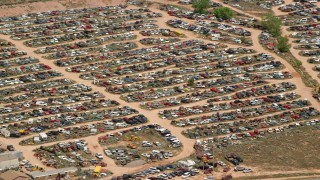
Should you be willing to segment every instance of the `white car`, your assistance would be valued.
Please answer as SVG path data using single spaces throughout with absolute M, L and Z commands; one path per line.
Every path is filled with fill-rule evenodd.
M 187 172 L 183 174 L 182 177 L 184 179 L 188 178 L 189 176 L 190 178 L 190 172 Z
M 144 153 L 140 155 L 148 158 L 151 156 L 151 155 L 147 153 Z
M 99 159 L 103 159 L 103 155 L 101 153 L 97 153 L 96 152 L 95 157 Z
M 24 165 L 29 163 L 29 161 L 27 160 L 22 160 L 20 163 L 20 165 L 24 166 Z
M 111 151 L 106 149 L 105 151 L 104 151 L 107 156 L 111 156 L 112 154 L 112 152 Z
M 245 168 L 243 171 L 243 173 L 248 173 L 252 172 L 252 169 L 248 168 Z

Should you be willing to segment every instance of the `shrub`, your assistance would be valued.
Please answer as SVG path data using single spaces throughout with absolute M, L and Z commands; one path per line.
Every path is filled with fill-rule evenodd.
M 264 16 L 262 21 L 261 24 L 262 27 L 268 30 L 269 33 L 271 33 L 271 35 L 275 37 L 279 37 L 281 34 L 281 29 L 282 23 L 280 19 L 276 17 L 271 13 L 269 13 Z
M 188 86 L 194 86 L 194 81 L 195 81 L 193 77 L 192 77 L 188 79 Z
M 227 19 L 231 19 L 234 15 L 234 13 L 230 8 L 226 7 L 220 7 L 218 8 L 217 8 L 213 11 L 214 15 L 218 18 L 225 19 L 223 20 Z
M 210 6 L 210 0 L 192 0 L 192 5 L 194 9 L 194 11 L 195 13 L 206 14 L 209 12 L 207 10 Z
M 289 41 L 287 37 L 285 37 L 279 36 L 277 40 L 278 40 L 278 42 L 277 47 L 280 52 L 287 52 L 289 51 L 291 46 L 288 42 Z

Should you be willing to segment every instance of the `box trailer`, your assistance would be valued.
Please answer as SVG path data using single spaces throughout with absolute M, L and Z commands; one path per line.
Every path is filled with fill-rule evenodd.
M 39 133 L 39 136 L 42 141 L 46 141 L 48 137 L 46 133 Z

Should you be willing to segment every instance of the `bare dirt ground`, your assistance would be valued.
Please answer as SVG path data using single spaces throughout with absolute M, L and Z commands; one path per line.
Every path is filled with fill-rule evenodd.
M 29 13 L 34 13 L 46 11 L 61 10 L 71 9 L 82 8 L 90 8 L 104 6 L 108 5 L 112 6 L 121 4 L 125 3 L 125 0 L 52 0 L 52 1 L 28 3 L 15 5 L 3 6 L 0 7 L 0 16 L 12 16 Z
M 195 141 L 187 138 L 180 133 L 185 129 L 171 126 L 169 121 L 158 118 L 158 111 L 148 111 L 140 108 L 139 103 L 128 103 L 120 99 L 118 95 L 114 95 L 106 92 L 104 87 L 93 86 L 90 81 L 86 81 L 79 78 L 78 74 L 70 73 L 65 71 L 66 68 L 54 66 L 53 61 L 45 60 L 39 55 L 32 52 L 36 49 L 24 46 L 22 41 L 14 41 L 8 36 L 0 35 L 0 37 L 10 42 L 13 42 L 19 50 L 27 51 L 28 55 L 38 58 L 40 62 L 46 64 L 63 73 L 67 77 L 80 83 L 87 85 L 92 86 L 93 91 L 99 91 L 108 98 L 117 101 L 122 105 L 127 105 L 138 110 L 142 114 L 143 114 L 150 120 L 150 124 L 156 123 L 170 130 L 184 145 L 181 153 L 173 158 L 163 161 L 136 167 L 120 167 L 115 164 L 113 160 L 105 156 L 104 157 L 105 162 L 108 164 L 108 169 L 112 171 L 116 175 L 121 175 L 125 173 L 130 173 L 145 169 L 151 166 L 155 166 L 172 162 L 188 157 L 194 152 L 193 147 Z M 55 10 L 64 10 L 70 8 L 95 7 L 109 5 L 115 5 L 123 3 L 125 2 L 122 0 L 55 0 L 48 2 L 43 2 L 31 3 L 24 5 L 1 7 L 0 12 L 0 16 L 9 16 L 32 12 L 37 12 Z M 253 48 L 258 52 L 262 52 L 270 54 L 280 61 L 286 66 L 286 70 L 292 73 L 294 77 L 288 81 L 292 82 L 297 85 L 297 89 L 295 91 L 303 97 L 301 98 L 306 98 L 311 102 L 313 106 L 320 110 L 319 103 L 313 98 L 311 93 L 312 89 L 305 86 L 300 77 L 289 63 L 275 54 L 264 49 L 259 43 L 258 37 L 261 31 L 252 29 L 246 29 L 252 32 L 253 42 Z M 32 150 L 40 146 L 20 146 L 19 142 L 23 139 L 29 138 L 31 136 L 27 136 L 16 141 L 12 141 L 11 139 L 7 139 L 1 138 L 1 142 L 5 144 L 11 144 L 18 150 L 23 151 L 25 158 L 29 160 L 33 164 L 41 164 L 40 160 L 35 158 L 33 155 Z M 103 150 L 97 141 L 97 137 L 104 135 L 99 133 L 99 135 L 91 136 L 84 138 L 89 144 L 90 149 L 94 153 L 98 152 L 102 154 Z M 165 22 L 169 19 L 173 19 L 168 14 L 159 10 L 156 5 L 149 7 L 153 12 L 161 12 L 164 16 L 157 21 L 160 28 L 169 28 Z M 188 31 L 178 30 L 187 35 L 187 39 L 193 39 L 198 37 L 196 35 Z M 277 172 L 257 172 L 253 174 L 254 176 L 276 173 L 283 173 L 283 171 Z M 262 18 L 245 13 L 243 14 L 260 19 Z M 204 101 L 201 101 L 190 105 L 204 104 Z M 165 1 L 159 0 L 152 0 L 150 1 L 163 3 Z M 237 173 L 234 177 L 239 177 L 245 175 Z M 51 145 L 58 142 L 48 143 L 45 145 Z M 168 1 L 168 3 L 174 4 L 177 2 Z M 112 133 L 120 130 L 115 130 L 107 133 Z M 307 69 L 308 68 L 306 63 L 303 62 Z M 217 174 L 217 177 L 221 177 L 221 174 Z M 229 8 L 240 11 L 232 7 Z

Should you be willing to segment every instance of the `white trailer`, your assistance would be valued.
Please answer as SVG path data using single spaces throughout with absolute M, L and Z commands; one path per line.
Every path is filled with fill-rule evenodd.
M 11 135 L 10 131 L 5 128 L 2 128 L 0 132 L 1 132 L 1 136 L 2 135 L 5 137 L 10 137 L 10 133 Z
M 46 141 L 48 137 L 46 133 L 39 133 L 39 136 L 42 141 Z

